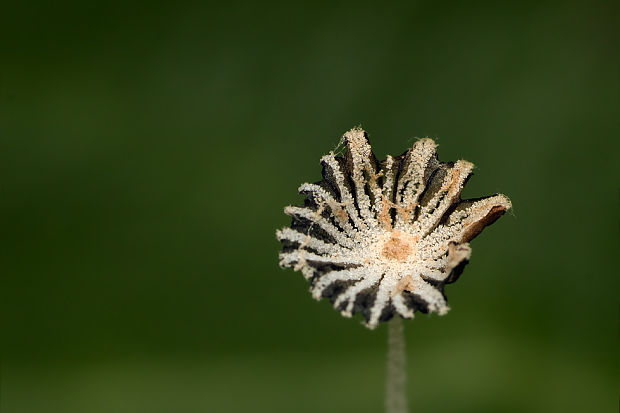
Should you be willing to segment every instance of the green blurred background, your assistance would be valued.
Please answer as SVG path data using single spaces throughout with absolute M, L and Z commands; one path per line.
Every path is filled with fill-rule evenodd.
M 2 348 L 0 412 L 379 412 L 383 409 L 386 326 L 370 331 L 332 310 L 328 302 L 313 302 L 301 274 L 278 269 L 275 229 L 289 224 L 282 207 L 302 201 L 295 191 L 300 183 L 320 179 L 319 157 L 335 147 L 343 133 L 359 123 L 369 132 L 377 157 L 402 153 L 417 137 L 430 136 L 438 141 L 441 160 L 468 159 L 478 167 L 463 196 L 472 197 L 501 192 L 511 197 L 515 208 L 473 242 L 473 259 L 460 280 L 446 289 L 452 310 L 446 317 L 420 315 L 406 324 L 410 400 L 412 412 L 600 412 L 617 410 L 618 359 L 619 107 L 618 8 L 610 3 L 532 2 L 450 3 L 424 1 L 407 3 L 303 3 L 93 2 L 3 4 L 0 16 L 0 169 Z

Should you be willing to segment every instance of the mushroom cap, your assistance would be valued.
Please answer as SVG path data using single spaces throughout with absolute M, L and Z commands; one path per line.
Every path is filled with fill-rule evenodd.
M 317 299 L 328 298 L 343 316 L 349 317 L 358 312 L 362 312 L 367 327 L 372 328 L 396 315 L 412 319 L 415 311 L 445 314 L 449 309 L 444 292 L 444 286 L 457 280 L 471 256 L 470 241 L 512 207 L 507 196 L 499 194 L 473 199 L 461 200 L 461 191 L 472 173 L 473 164 L 467 161 L 439 162 L 435 142 L 428 138 L 420 139 L 401 155 L 378 161 L 373 153 L 366 132 L 356 127 L 343 136 L 347 151 L 341 157 L 331 153 L 321 158 L 323 179 L 317 183 L 303 183 L 298 190 L 305 198 L 304 206 L 288 206 L 283 211 L 292 218 L 291 226 L 277 231 L 276 235 L 283 245 L 280 255 L 280 266 L 300 271 L 309 280 L 312 296 Z

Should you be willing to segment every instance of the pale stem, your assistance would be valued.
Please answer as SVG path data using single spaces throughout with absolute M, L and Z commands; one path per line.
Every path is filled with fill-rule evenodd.
M 406 369 L 405 344 L 402 319 L 397 316 L 388 322 L 388 348 L 387 361 L 386 384 L 386 413 L 408 413 L 406 390 Z

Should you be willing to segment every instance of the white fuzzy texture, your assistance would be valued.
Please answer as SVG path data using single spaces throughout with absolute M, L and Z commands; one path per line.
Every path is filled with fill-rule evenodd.
M 287 206 L 285 213 L 297 219 L 312 223 L 304 232 L 289 228 L 277 231 L 278 240 L 297 246 L 280 254 L 280 266 L 297 269 L 312 280 L 312 296 L 320 300 L 325 289 L 334 283 L 345 282 L 346 287 L 333 299 L 335 307 L 346 317 L 352 316 L 358 294 L 371 290 L 375 298 L 368 306 L 366 327 L 376 327 L 386 306 L 403 318 L 413 318 L 412 296 L 424 303 L 428 311 L 444 315 L 449 309 L 440 289 L 457 266 L 468 261 L 472 252 L 467 242 L 491 222 L 490 216 L 502 213 L 511 207 L 510 201 L 502 194 L 474 201 L 460 201 L 460 193 L 474 166 L 468 161 L 459 161 L 449 165 L 437 161 L 435 143 L 430 139 L 421 139 L 397 162 L 391 157 L 377 165 L 365 132 L 357 127 L 344 135 L 348 151 L 346 159 L 339 159 L 332 153 L 323 157 L 321 161 L 334 191 L 329 191 L 316 184 L 303 184 L 298 190 L 313 200 L 313 204 L 306 207 Z M 331 240 L 320 239 L 312 233 L 320 228 Z M 421 204 L 427 186 L 433 178 L 433 190 Z M 429 180 L 428 171 L 437 171 L 436 176 Z

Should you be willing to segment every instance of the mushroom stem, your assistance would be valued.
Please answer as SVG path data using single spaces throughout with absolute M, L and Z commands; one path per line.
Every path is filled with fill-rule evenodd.
M 388 347 L 387 362 L 386 385 L 386 413 L 407 413 L 408 409 L 407 405 L 406 388 L 406 370 L 405 343 L 403 331 L 403 324 L 401 318 L 396 315 L 388 324 Z

